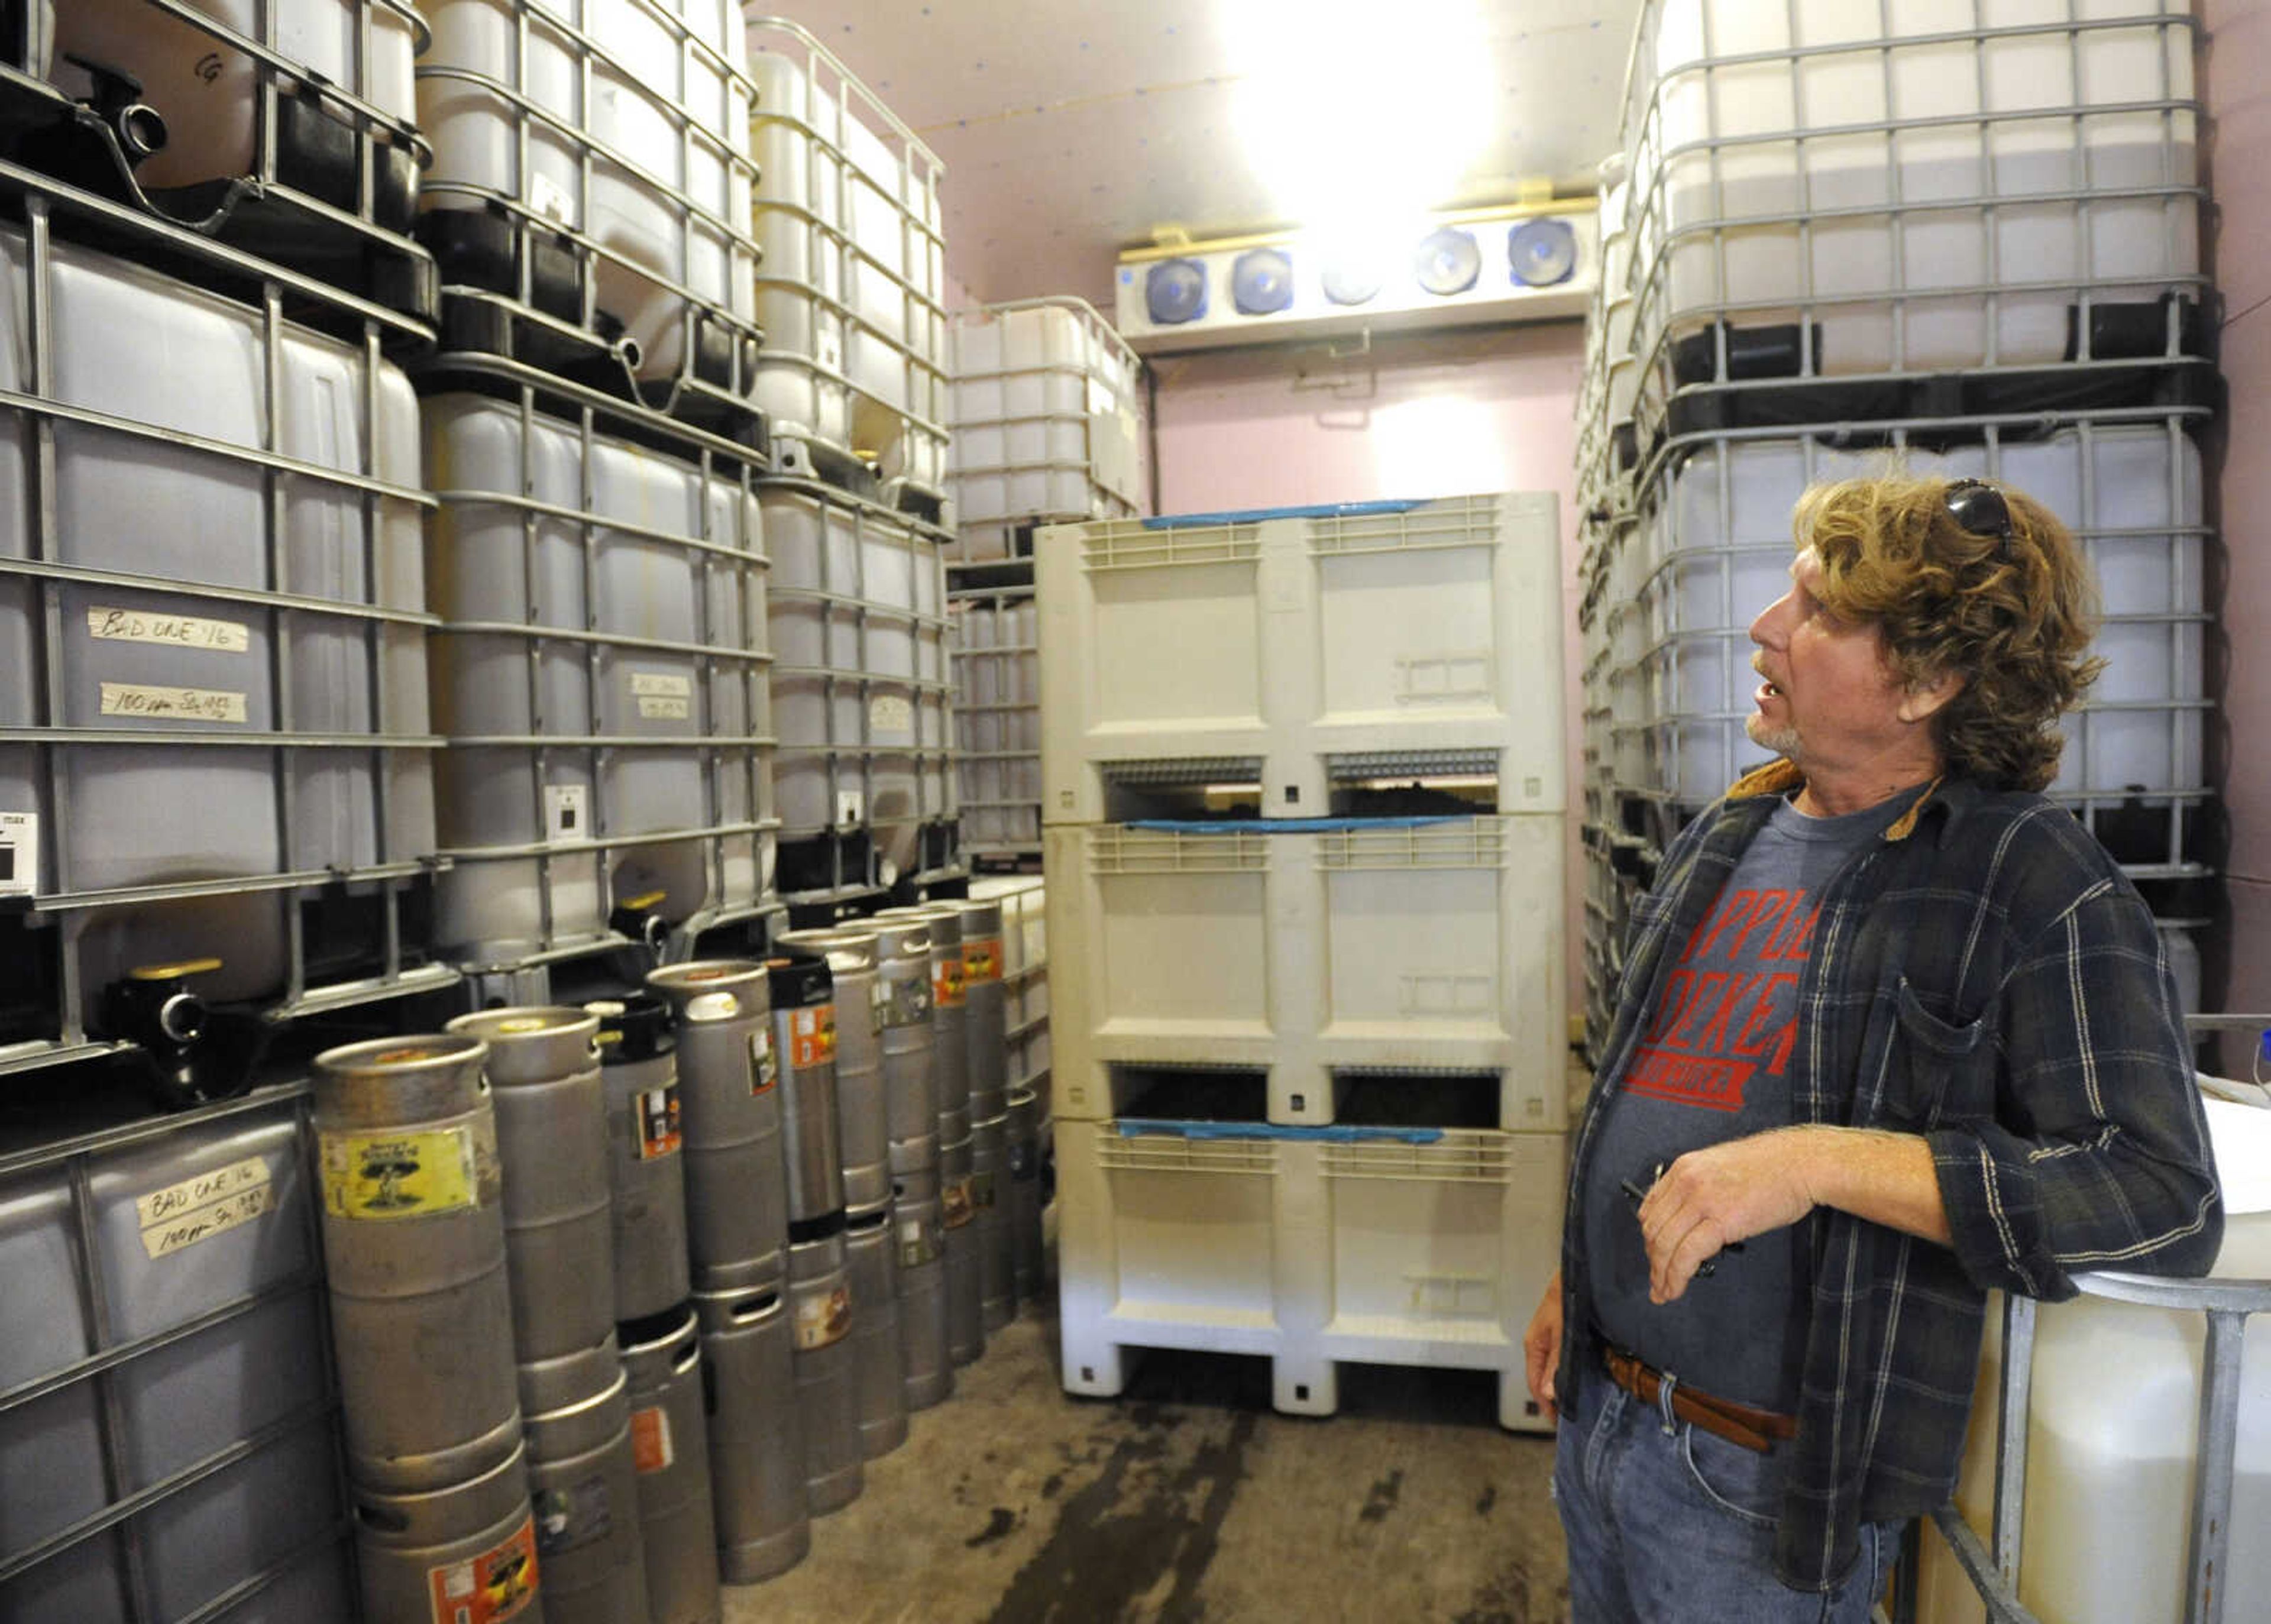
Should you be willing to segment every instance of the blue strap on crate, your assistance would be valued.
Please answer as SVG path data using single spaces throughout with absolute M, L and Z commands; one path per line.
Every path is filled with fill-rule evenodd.
M 1148 831 L 1208 835 L 1258 833 L 1268 834 L 1304 834 L 1419 827 L 1472 822 L 1471 817 L 1463 815 L 1427 815 L 1364 818 L 1346 817 L 1290 819 L 1183 820 L 1143 819 L 1130 821 L 1125 827 Z
M 1146 529 L 1179 529 L 1295 518 L 1359 517 L 1402 514 L 1426 504 L 1423 500 L 1384 500 L 1353 503 L 1296 506 L 1207 513 L 1149 517 L 1140 521 Z
M 1190 1120 L 1121 1118 L 1114 1121 L 1121 1137 L 1165 1136 L 1195 1140 L 1274 1139 L 1343 1144 L 1386 1141 L 1418 1144 L 1437 1144 L 1443 1138 L 1443 1129 L 1432 1128 L 1348 1125 L 1284 1125 Z

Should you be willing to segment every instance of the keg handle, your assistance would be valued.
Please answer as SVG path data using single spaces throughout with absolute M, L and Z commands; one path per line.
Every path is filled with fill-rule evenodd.
M 689 1341 L 683 1355 L 673 1360 L 672 1370 L 674 1377 L 681 1376 L 700 1360 L 700 1347 L 698 1340 Z
M 778 1292 L 765 1292 L 737 1301 L 732 1306 L 730 1312 L 734 1322 L 738 1325 L 748 1323 L 778 1306 L 779 1299 Z

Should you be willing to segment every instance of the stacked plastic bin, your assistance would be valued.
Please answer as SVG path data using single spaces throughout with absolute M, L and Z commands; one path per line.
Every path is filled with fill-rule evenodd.
M 663 7 L 538 10 L 508 0 L 437 0 L 425 8 L 434 41 L 418 61 L 418 102 L 435 153 L 421 196 L 421 231 L 443 265 L 442 346 L 420 365 L 428 473 L 436 495 L 428 560 L 442 629 L 435 666 L 436 722 L 450 740 L 438 792 L 443 845 L 458 860 L 440 898 L 435 934 L 491 1002 L 546 1003 L 562 965 L 626 985 L 653 960 L 750 947 L 775 905 L 765 547 L 754 480 L 765 464 L 756 389 L 756 250 L 747 215 L 755 181 L 741 17 L 730 0 Z
M 1270 1356 L 1280 1409 L 1330 1412 L 1341 1361 L 1476 1367 L 1496 1373 L 1506 1425 L 1544 1425 L 1528 1412 L 1518 1337 L 1554 1260 L 1563 1158 L 1565 1020 L 1560 952 L 1564 778 L 1560 711 L 1535 701 L 1560 683 L 1557 504 L 1550 495 L 1515 495 L 1048 528 L 1039 537 L 1052 1060 L 1065 1384 L 1076 1393 L 1119 1392 L 1128 1349 L 1164 1345 Z
M 957 312 L 951 320 L 954 361 L 950 488 L 959 528 L 949 555 L 961 824 L 964 852 L 980 868 L 1031 868 L 1040 855 L 1039 701 L 1031 551 L 1034 531 L 1042 525 L 1136 515 L 1147 505 L 1142 362 L 1092 308 L 1075 297 L 1014 302 Z
M 760 493 L 773 552 L 774 704 L 780 734 L 781 891 L 802 922 L 821 923 L 887 895 L 924 895 L 962 877 L 953 814 L 943 572 L 946 370 L 939 160 L 866 86 L 799 24 L 750 14 L 746 36 L 758 93 L 750 126 L 760 167 L 753 227 L 763 252 L 757 304 L 768 339 L 757 369 L 757 398 L 770 414 L 778 467 Z
M 2192 938 L 2214 855 L 2205 756 L 2208 530 L 2196 435 L 2213 415 L 2217 383 L 2205 339 L 2193 18 L 2182 0 L 2085 15 L 2051 0 L 1976 17 L 1924 4 L 1828 3 L 1789 11 L 1699 0 L 1649 0 L 1626 87 L 1621 179 L 1604 187 L 1605 273 L 1590 336 L 1578 469 L 1583 504 L 1589 1007 L 1597 1032 L 1612 1002 L 1623 906 L 1672 831 L 1762 755 L 1746 741 L 1748 622 L 1782 590 L 1793 502 L 1809 482 L 1869 472 L 1895 453 L 1919 475 L 2000 479 L 2045 501 L 2080 538 L 2104 594 L 2103 675 L 2074 718 L 2054 795 L 2069 804 L 2148 891 L 2183 981 L 2198 984 Z
M 354 1614 L 346 1488 L 304 1099 L 273 1095 L 71 1138 L 93 1123 L 242 1092 L 263 1061 L 299 1060 L 330 1044 L 329 1017 L 383 1025 L 383 1003 L 457 980 L 424 956 L 436 864 L 420 510 L 426 503 L 413 397 L 396 360 L 432 339 L 436 270 L 409 231 L 422 145 L 409 89 L 416 13 L 389 0 L 324 0 L 289 8 L 169 0 L 36 0 L 0 18 L 0 480 L 11 493 L 0 529 L 0 1078 L 27 1108 L 0 1156 L 0 1269 L 16 1304 L 0 1365 L 0 1616 L 42 1622 L 220 1617 L 248 1597 L 313 1618 Z

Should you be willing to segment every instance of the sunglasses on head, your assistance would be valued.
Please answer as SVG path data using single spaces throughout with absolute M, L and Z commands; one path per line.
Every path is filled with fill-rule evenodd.
M 2001 491 L 1984 480 L 1966 477 L 1949 483 L 1945 497 L 1946 510 L 1962 531 L 1976 536 L 1991 536 L 1999 540 L 1999 555 L 2007 560 L 2014 530 L 2008 505 Z

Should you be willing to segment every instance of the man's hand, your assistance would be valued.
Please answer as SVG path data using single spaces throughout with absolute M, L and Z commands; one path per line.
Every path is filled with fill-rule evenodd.
M 1560 1354 L 1563 1329 L 1562 1283 L 1560 1271 L 1556 1269 L 1523 1337 L 1528 1389 L 1550 1422 L 1558 1422 L 1558 1407 L 1554 1382 Z
M 1798 1222 L 1813 1209 L 1816 1201 L 1808 1180 L 1807 1128 L 1779 1129 L 1708 1147 L 1679 1157 L 1657 1179 L 1638 1210 L 1650 1267 L 1650 1300 L 1658 1305 L 1679 1300 L 1704 1261 L 1733 1243 Z

